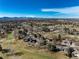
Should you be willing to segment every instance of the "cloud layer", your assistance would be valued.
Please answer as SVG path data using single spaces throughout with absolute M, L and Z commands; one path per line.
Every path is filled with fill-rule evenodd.
M 35 15 L 31 15 L 23 14 L 14 14 L 4 13 L 0 13 L 0 17 L 37 17 Z
M 74 6 L 72 7 L 60 8 L 54 8 L 48 9 L 50 8 L 45 9 L 41 9 L 42 12 L 53 12 L 51 13 L 55 12 L 59 12 L 56 14 L 51 16 L 58 17 L 62 18 L 60 17 L 65 18 L 63 17 L 68 18 L 79 18 L 79 6 Z
M 58 8 L 46 9 L 41 9 L 42 12 L 57 12 L 67 14 L 78 14 L 79 12 L 79 6 L 73 6 L 75 7 L 70 7 L 62 8 Z

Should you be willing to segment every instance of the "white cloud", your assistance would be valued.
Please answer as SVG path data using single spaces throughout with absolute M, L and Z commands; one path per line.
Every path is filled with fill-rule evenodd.
M 58 8 L 46 9 L 41 9 L 42 12 L 57 12 L 67 14 L 79 14 L 79 6 L 73 6 L 75 7 L 70 7 L 62 8 Z
M 21 14 L 16 14 L 4 13 L 0 13 L 0 17 L 37 17 L 35 15 L 31 15 Z

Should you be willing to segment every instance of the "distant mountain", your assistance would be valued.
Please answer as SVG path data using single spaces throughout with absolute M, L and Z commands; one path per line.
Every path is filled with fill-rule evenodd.
M 71 21 L 79 21 L 79 19 L 77 18 L 42 18 L 30 17 L 2 17 L 1 19 L 0 17 L 0 21 L 8 21 L 21 20 L 48 20 L 46 21 L 51 20 L 49 21 L 54 20 L 56 21 L 57 20 L 61 21 L 59 20 Z

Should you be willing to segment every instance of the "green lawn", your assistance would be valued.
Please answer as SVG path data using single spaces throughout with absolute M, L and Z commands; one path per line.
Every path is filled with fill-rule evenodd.
M 7 37 L 8 41 L 9 40 L 13 39 L 13 34 L 11 33 L 9 33 Z

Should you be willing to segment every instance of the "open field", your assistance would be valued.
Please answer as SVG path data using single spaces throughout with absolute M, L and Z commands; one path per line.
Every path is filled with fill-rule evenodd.
M 9 40 L 7 40 L 3 39 L 3 42 L 0 44 L 4 47 L 2 48 L 10 48 L 12 51 L 11 52 L 2 54 L 0 51 L 0 56 L 3 56 L 4 59 L 68 59 L 68 57 L 64 56 L 65 55 L 61 52 L 56 53 L 50 52 L 46 49 L 40 49 L 27 46 L 26 47 L 26 43 L 21 40 L 19 41 L 18 39 L 17 41 L 13 39 L 10 39 L 13 37 L 10 35 L 8 36 Z M 19 53 L 21 55 L 12 55 L 15 53 Z

